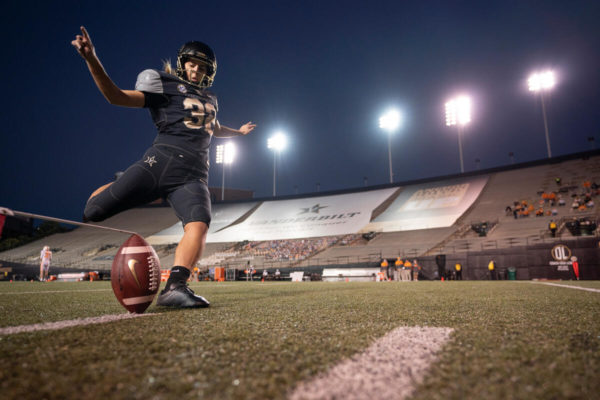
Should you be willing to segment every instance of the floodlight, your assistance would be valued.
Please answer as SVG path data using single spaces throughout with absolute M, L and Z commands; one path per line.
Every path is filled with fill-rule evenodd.
M 224 145 L 216 145 L 216 164 L 229 164 L 233 163 L 236 153 L 235 145 L 231 142 L 229 142 Z
M 387 111 L 384 115 L 380 117 L 379 122 L 379 127 L 384 130 L 390 133 L 396 131 L 399 127 L 401 123 L 401 116 L 398 110 L 394 109 Z
M 471 101 L 469 97 L 465 96 L 459 96 L 459 97 L 452 99 L 445 104 L 446 112 L 446 126 L 465 125 L 471 121 Z
M 544 71 L 544 72 L 532 74 L 528 80 L 529 90 L 535 92 L 543 90 L 548 90 L 552 88 L 556 83 L 555 77 L 553 71 Z
M 287 140 L 286 136 L 282 133 L 278 131 L 275 135 L 268 139 L 267 145 L 269 149 L 272 149 L 278 152 L 281 151 L 285 149 L 287 145 Z

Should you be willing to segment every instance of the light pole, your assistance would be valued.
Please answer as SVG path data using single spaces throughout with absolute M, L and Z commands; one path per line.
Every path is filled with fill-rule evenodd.
M 535 73 L 531 75 L 528 81 L 529 90 L 533 92 L 539 92 L 541 100 L 544 124 L 548 158 L 551 158 L 551 150 L 548 127 L 544 99 L 543 91 L 550 90 L 555 84 L 555 79 L 553 71 L 545 71 L 541 73 Z
M 232 164 L 235 157 L 235 146 L 231 141 L 223 145 L 216 145 L 216 164 L 223 164 L 222 171 L 222 193 L 221 200 L 224 201 L 225 176 L 225 164 Z
M 471 101 L 469 97 L 465 96 L 459 96 L 449 101 L 445 104 L 446 118 L 446 126 L 457 126 L 458 134 L 459 153 L 460 161 L 461 173 L 464 173 L 464 169 L 462 145 L 462 141 L 461 137 L 463 132 L 464 126 L 471 121 Z
M 272 137 L 268 139 L 267 144 L 268 148 L 274 151 L 273 176 L 273 197 L 277 196 L 276 195 L 276 172 L 277 158 L 282 150 L 284 150 L 287 145 L 287 139 L 285 135 L 281 132 L 276 132 Z
M 388 133 L 388 151 L 389 171 L 389 175 L 390 183 L 393 183 L 392 157 L 391 152 L 391 137 L 394 132 L 398 129 L 401 123 L 401 116 L 398 110 L 393 109 L 388 111 L 383 115 L 379 119 L 379 127 Z

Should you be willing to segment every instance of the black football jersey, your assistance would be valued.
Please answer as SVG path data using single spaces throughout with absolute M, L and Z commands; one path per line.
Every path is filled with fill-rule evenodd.
M 216 115 L 218 108 L 216 96 L 208 90 L 191 85 L 175 76 L 161 71 L 149 69 L 142 72 L 138 76 L 135 88 L 147 94 L 145 107 L 149 108 L 153 120 L 158 130 L 154 144 L 166 144 L 197 153 L 199 160 L 208 170 L 209 160 L 209 146 L 217 120 Z

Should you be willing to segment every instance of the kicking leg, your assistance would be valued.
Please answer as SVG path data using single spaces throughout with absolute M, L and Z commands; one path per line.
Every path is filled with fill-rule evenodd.
M 138 162 L 127 169 L 123 175 L 114 182 L 106 184 L 95 190 L 88 200 L 84 212 L 84 222 L 92 221 L 97 222 L 102 221 L 114 215 L 131 208 L 147 203 L 156 199 L 160 196 L 157 185 L 157 176 L 160 172 L 156 166 L 154 170 L 150 170 L 149 167 L 142 162 Z

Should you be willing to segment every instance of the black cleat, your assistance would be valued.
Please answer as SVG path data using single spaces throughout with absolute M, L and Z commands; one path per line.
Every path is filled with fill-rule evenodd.
M 183 308 L 202 308 L 209 307 L 210 303 L 204 298 L 195 294 L 185 283 L 171 283 L 170 285 L 160 292 L 157 301 L 157 305 L 161 306 Z

